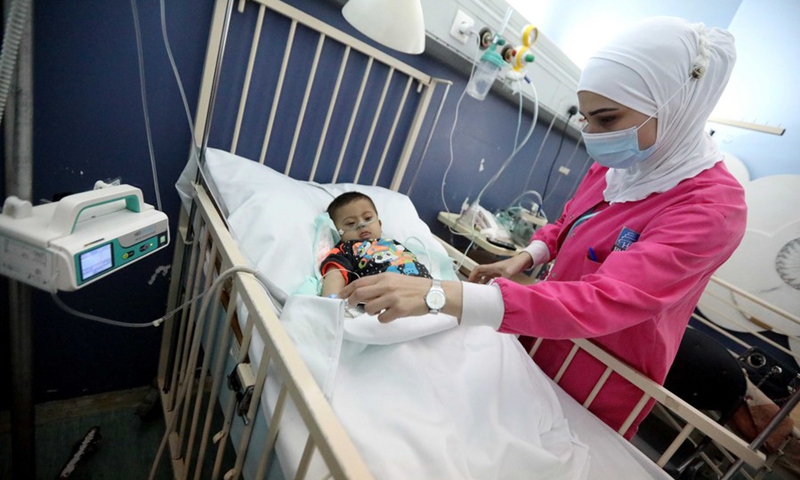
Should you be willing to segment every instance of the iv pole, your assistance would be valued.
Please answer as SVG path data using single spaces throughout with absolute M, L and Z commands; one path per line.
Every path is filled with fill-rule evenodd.
M 31 287 L 10 279 L 8 285 L 8 318 L 12 396 L 11 403 L 12 478 L 36 478 L 35 439 L 35 415 L 33 397 L 33 324 L 31 314 Z M 13 14 L 19 15 L 13 28 L 22 28 L 16 64 L 15 73 L 12 77 L 4 113 L 5 127 L 5 192 L 7 196 L 14 195 L 23 200 L 32 200 L 32 188 L 33 70 L 32 0 L 25 6 L 20 7 L 19 2 L 5 0 L 4 5 L 4 18 L 8 19 Z M 10 22 L 4 22 L 7 28 Z

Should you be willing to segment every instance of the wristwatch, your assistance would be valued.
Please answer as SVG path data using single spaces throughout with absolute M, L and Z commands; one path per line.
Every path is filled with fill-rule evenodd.
M 441 281 L 433 278 L 432 285 L 425 297 L 426 304 L 429 309 L 429 313 L 434 314 L 438 314 L 441 309 L 445 306 L 446 300 L 445 292 L 441 287 Z

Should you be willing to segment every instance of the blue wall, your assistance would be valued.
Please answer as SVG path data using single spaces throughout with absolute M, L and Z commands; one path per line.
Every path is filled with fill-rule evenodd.
M 61 193 L 90 190 L 95 180 L 122 177 L 122 181 L 141 188 L 148 203 L 156 203 L 142 111 L 133 17 L 129 2 L 60 2 L 44 0 L 37 2 L 34 16 L 35 46 L 34 203 Z M 46 293 L 34 292 L 33 316 L 35 337 L 35 397 L 38 402 L 147 385 L 155 377 L 161 329 L 120 329 L 72 317 L 57 308 Z M 186 162 L 191 139 L 178 89 L 162 42 L 158 0 L 139 0 L 137 4 L 140 15 L 150 118 L 164 211 L 170 216 L 173 235 L 180 203 L 173 186 Z M 447 181 L 445 196 L 450 209 L 457 209 L 466 197 L 473 198 L 512 150 L 517 123 L 517 105 L 494 94 L 481 103 L 467 96 L 462 103 L 453 140 L 455 161 Z M 79 291 L 60 294 L 64 301 L 78 310 L 123 321 L 144 323 L 164 314 L 169 277 L 155 273 L 158 267 L 171 264 L 171 247 Z M 439 234 L 448 239 L 447 230 L 436 222 L 436 215 L 443 207 L 439 192 L 449 155 L 449 136 L 458 99 L 466 84 L 466 76 L 427 56 L 409 56 L 389 52 L 421 70 L 454 82 L 411 197 L 424 220 Z M 165 3 L 169 38 L 192 110 L 196 104 L 212 9 L 212 0 Z M 563 124 L 557 123 L 526 186 L 533 161 L 548 125 L 540 123 L 528 144 L 481 202 L 489 209 L 502 208 L 525 189 L 543 190 L 558 147 Z M 570 176 L 553 173 L 544 210 L 555 218 L 587 166 L 586 153 L 581 148 L 570 166 Z M 289 2 L 326 22 L 361 37 L 343 20 L 335 3 L 306 0 Z M 574 150 L 575 141 L 566 138 L 556 164 L 562 165 Z M 404 188 L 416 168 L 429 124 L 425 127 Z M 8 384 L 7 357 L 0 360 L 0 380 Z M 0 395 L 0 410 L 8 407 L 8 392 Z M 523 113 L 522 134 L 527 130 L 531 114 Z M 7 347 L 7 330 L 2 328 L 0 347 Z M 5 279 L 0 279 L 0 295 L 7 299 Z M 284 124 L 285 132 L 293 132 L 295 124 Z
M 445 199 L 450 210 L 458 209 L 467 197 L 474 200 L 481 189 L 494 174 L 513 149 L 519 115 L 516 101 L 509 102 L 495 91 L 481 103 L 466 95 L 460 106 L 457 123 L 452 139 L 454 163 L 448 175 L 445 190 Z M 504 208 L 519 194 L 531 188 L 543 192 L 546 183 L 548 187 L 545 210 L 551 218 L 559 215 L 565 201 L 577 185 L 579 179 L 588 167 L 588 159 L 582 147 L 569 166 L 571 174 L 566 177 L 557 173 L 557 166 L 564 165 L 577 145 L 571 137 L 565 139 L 549 184 L 546 178 L 551 169 L 561 136 L 563 122 L 557 121 L 532 173 L 533 160 L 543 140 L 548 124 L 540 122 L 525 148 L 516 156 L 508 169 L 485 194 L 481 204 L 490 209 Z M 435 77 L 443 78 L 453 82 L 417 181 L 410 195 L 421 216 L 436 233 L 448 238 L 449 234 L 436 220 L 436 214 L 445 209 L 440 196 L 442 180 L 450 158 L 450 133 L 454 123 L 457 103 L 466 86 L 468 75 L 452 69 L 428 55 L 412 56 L 383 49 L 409 64 Z M 345 22 L 337 8 L 327 3 L 299 1 L 292 3 L 352 35 L 372 43 Z M 419 154 L 413 160 L 401 192 L 406 190 L 420 159 Z M 524 136 L 531 122 L 531 111 L 523 112 L 520 139 Z M 428 134 L 430 125 L 424 125 L 423 136 Z M 420 154 L 424 143 L 423 138 L 416 153 Z M 482 159 L 484 168 L 480 169 Z
M 96 180 L 121 177 L 122 181 L 142 189 L 146 203 L 156 204 L 142 109 L 134 24 L 130 2 L 99 1 L 65 2 L 42 0 L 34 5 L 34 172 L 33 195 L 34 205 L 62 193 L 90 190 Z M 38 402 L 147 385 L 155 376 L 161 331 L 157 329 L 120 329 L 76 318 L 61 311 L 45 292 L 33 291 L 35 398 Z M 162 43 L 158 0 L 137 2 L 140 17 L 150 119 L 164 211 L 170 216 L 172 233 L 175 229 L 179 202 L 173 186 L 186 160 L 190 136 L 180 96 Z M 171 264 L 172 252 L 169 248 L 151 256 L 106 279 L 75 292 L 59 294 L 68 305 L 85 312 L 127 322 L 144 322 L 164 315 L 169 278 L 159 274 L 153 279 L 157 267 Z M 170 39 L 177 63 L 186 84 L 190 105 L 195 106 L 212 7 L 211 1 L 197 2 L 165 2 Z M 7 353 L 3 353 L 1 381 L 8 386 Z M 9 389 L 3 387 L 0 408 L 8 408 Z M 7 322 L 2 322 L 2 347 L 7 347 Z M 2 278 L 2 304 L 6 306 L 7 288 Z

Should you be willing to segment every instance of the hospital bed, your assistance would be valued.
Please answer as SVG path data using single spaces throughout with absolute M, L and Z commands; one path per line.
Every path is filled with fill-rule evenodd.
M 195 127 L 198 144 L 179 183 L 187 208 L 182 210 L 170 291 L 170 309 L 191 302 L 165 324 L 158 378 L 167 429 L 161 447 L 179 478 L 449 478 L 455 473 L 484 478 L 529 478 L 537 472 L 547 478 L 670 478 L 662 469 L 681 444 L 699 434 L 708 435 L 727 456 L 759 469 L 769 461 L 765 455 L 701 412 L 588 341 L 575 340 L 575 350 L 584 349 L 609 366 L 595 390 L 581 406 L 540 372 L 514 338 L 485 329 L 458 329 L 443 315 L 419 332 L 420 321 L 383 327 L 333 300 L 301 294 L 313 280 L 315 256 L 325 243 L 324 229 L 313 221 L 334 194 L 356 188 L 372 196 L 385 223 L 384 231 L 417 250 L 436 277 L 454 276 L 451 250 L 433 236 L 400 190 L 412 160 L 426 147 L 421 133 L 435 126 L 437 88 L 447 81 L 434 79 L 280 1 L 260 0 L 216 3 Z M 651 398 L 668 410 L 681 427 L 670 447 L 653 461 L 621 437 Z M 612 431 L 586 409 L 612 371 L 643 389 L 641 400 L 619 432 Z M 338 67 L 317 71 L 321 58 L 339 58 Z M 293 135 L 274 135 L 275 124 L 293 125 Z M 495 457 L 474 458 L 486 450 Z

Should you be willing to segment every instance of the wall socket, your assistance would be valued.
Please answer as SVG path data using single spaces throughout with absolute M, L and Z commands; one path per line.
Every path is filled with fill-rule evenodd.
M 469 31 L 474 27 L 475 22 L 473 18 L 461 10 L 458 10 L 450 30 L 450 35 L 455 38 L 463 44 L 466 44 L 470 37 Z

